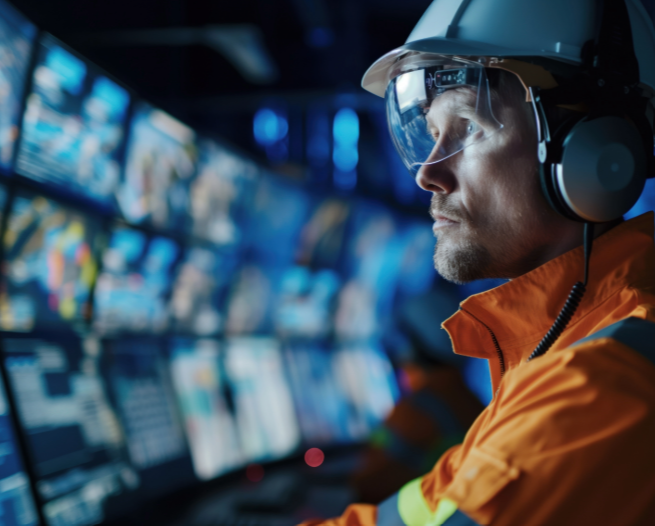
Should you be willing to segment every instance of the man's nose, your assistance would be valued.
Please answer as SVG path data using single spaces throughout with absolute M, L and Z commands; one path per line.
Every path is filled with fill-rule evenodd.
M 433 161 L 428 158 L 428 163 L 421 166 L 416 177 L 416 182 L 421 189 L 434 193 L 449 194 L 453 192 L 456 186 L 456 178 L 452 170 L 450 158 Z

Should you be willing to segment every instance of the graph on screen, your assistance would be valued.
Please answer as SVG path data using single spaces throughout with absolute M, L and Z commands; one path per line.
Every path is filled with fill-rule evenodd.
M 43 197 L 18 194 L 14 199 L 4 239 L 5 256 L 4 267 L 4 283 L 0 293 L 0 327 L 5 330 L 26 331 L 38 326 L 60 325 L 87 320 L 90 314 L 89 295 L 97 274 L 97 255 L 104 242 L 99 223 L 95 219 L 63 206 Z

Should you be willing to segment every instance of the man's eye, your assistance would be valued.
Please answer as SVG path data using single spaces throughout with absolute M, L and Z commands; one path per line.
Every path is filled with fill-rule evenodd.
M 467 135 L 471 135 L 479 131 L 480 127 L 478 124 L 473 121 L 469 121 L 466 131 L 467 131 Z

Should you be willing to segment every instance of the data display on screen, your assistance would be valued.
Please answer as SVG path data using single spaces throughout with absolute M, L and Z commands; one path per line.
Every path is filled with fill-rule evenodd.
M 127 158 L 123 182 L 117 194 L 121 210 L 127 220 L 134 223 L 147 223 L 159 228 L 183 230 L 188 227 L 190 219 L 190 206 L 189 187 L 197 169 L 198 152 L 196 142 L 196 136 L 193 130 L 169 115 L 144 103 L 139 103 L 132 118 L 127 149 Z
M 173 383 L 182 413 L 191 451 L 195 473 L 201 480 L 208 480 L 240 466 L 244 462 L 236 426 L 234 410 L 222 363 L 222 358 L 218 342 L 209 340 L 176 339 L 171 342 L 171 359 L 170 364 Z
M 108 380 L 125 433 L 131 463 L 141 474 L 144 487 L 151 494 L 157 495 L 185 485 L 195 480 L 182 420 L 179 414 L 171 379 L 169 367 L 160 341 L 152 339 L 137 339 L 131 338 L 107 342 Z
M 131 465 L 126 452 L 124 433 L 99 371 L 100 343 L 96 340 L 90 339 L 83 341 L 71 338 L 7 338 L 3 340 L 5 364 L 16 403 L 19 419 L 26 435 L 29 456 L 36 476 L 36 488 L 44 502 L 43 513 L 50 526 L 84 526 L 98 523 L 105 518 L 107 500 L 135 490 L 140 484 L 139 474 Z
M 31 92 L 28 97 L 23 121 L 22 138 L 17 159 L 17 171 L 23 175 L 113 205 L 113 195 L 120 180 L 120 163 L 131 96 L 126 90 L 105 76 L 96 68 L 74 54 L 52 37 L 46 36 L 38 47 Z
M 242 262 L 234 277 L 230 289 L 226 312 L 225 333 L 231 335 L 273 334 L 275 330 L 274 318 L 281 285 L 286 272 L 288 268 L 261 264 L 247 260 Z
M 384 207 L 361 203 L 351 214 L 348 238 L 341 266 L 343 273 L 346 277 L 338 298 L 335 317 L 335 333 L 340 341 L 364 341 L 379 335 L 382 329 L 382 323 L 391 312 L 404 252 L 404 242 L 400 234 L 399 226 L 393 215 Z
M 191 231 L 195 236 L 221 246 L 237 244 L 242 239 L 242 227 L 240 221 L 248 191 L 254 182 L 257 172 L 254 164 L 238 156 L 210 140 L 200 141 L 197 175 L 192 180 L 190 186 L 190 207 L 192 226 Z
M 118 227 L 111 234 L 107 250 L 103 254 L 102 272 L 98 278 L 94 294 L 94 327 L 103 334 L 119 331 L 159 333 L 169 327 L 169 315 L 167 306 L 177 262 L 181 253 L 179 245 L 170 239 L 159 236 L 149 236 L 143 232 L 127 227 Z
M 173 286 L 169 307 L 175 331 L 179 332 L 202 336 L 216 335 L 223 327 L 224 323 L 222 309 L 228 287 L 233 276 L 236 260 L 233 254 L 219 252 L 214 248 L 199 246 L 191 246 L 187 249 L 182 261 L 179 266 Z
M 277 334 L 286 338 L 323 338 L 328 336 L 332 329 L 333 314 L 335 301 L 341 285 L 341 279 L 335 271 L 326 269 L 312 272 L 308 267 L 294 266 L 286 270 L 281 281 L 279 295 L 274 302 L 275 307 L 274 320 Z
M 36 526 L 40 524 L 37 516 L 36 505 L 30 487 L 30 483 L 19 452 L 16 433 L 12 421 L 4 385 L 0 377 L 0 524 L 8 526 Z
M 4 239 L 5 259 L 3 265 L 4 277 L 0 295 L 0 327 L 5 330 L 28 331 L 38 326 L 56 325 L 85 320 L 90 316 L 89 296 L 97 274 L 97 256 L 104 243 L 99 224 L 90 218 L 45 198 L 18 194 L 14 199 Z
M 343 252 L 346 239 L 347 225 L 351 210 L 350 204 L 339 199 L 329 198 L 316 204 L 311 215 L 302 228 L 295 256 L 296 263 L 312 268 L 337 268 Z
M 7 2 L 0 0 L 0 172 L 8 173 L 11 169 L 16 142 L 19 136 L 19 123 L 23 97 L 33 43 L 37 32 L 36 27 L 28 21 Z
M 305 442 L 311 444 L 345 442 L 361 438 L 361 427 L 359 413 L 350 401 L 349 397 L 342 384 L 336 376 L 338 372 L 334 366 L 334 356 L 330 349 L 307 342 L 284 345 L 285 360 L 302 435 Z
M 392 409 L 399 395 L 398 387 L 391 364 L 380 346 L 374 343 L 345 345 L 337 350 L 332 359 L 332 366 L 334 373 L 340 384 L 340 389 L 346 396 L 351 415 L 355 415 L 349 422 L 349 429 L 352 436 L 365 437 L 380 424 Z
M 238 433 L 246 460 L 259 460 L 282 457 L 290 453 L 299 445 L 300 431 L 294 410 L 292 397 L 285 373 L 282 355 L 278 342 L 274 339 L 264 338 L 241 337 L 229 339 L 226 344 L 225 367 L 233 395 Z

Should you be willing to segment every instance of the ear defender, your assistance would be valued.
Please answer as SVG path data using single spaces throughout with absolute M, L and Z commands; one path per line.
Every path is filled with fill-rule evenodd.
M 645 142 L 635 125 L 625 118 L 613 115 L 577 117 L 563 124 L 544 146 L 548 152 L 540 152 L 540 173 L 542 189 L 549 204 L 560 214 L 575 221 L 600 223 L 618 219 L 634 206 L 642 191 L 649 173 L 649 160 L 645 147 Z M 544 117 L 543 111 L 539 113 Z

